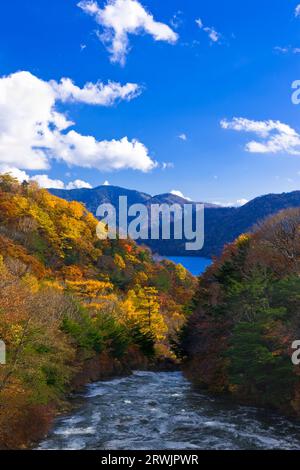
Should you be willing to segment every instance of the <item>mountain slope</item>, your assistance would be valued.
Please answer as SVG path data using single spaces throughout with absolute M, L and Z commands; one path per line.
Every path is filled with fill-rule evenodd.
M 109 203 L 116 207 L 117 207 L 120 196 L 127 196 L 128 200 L 128 205 L 137 204 L 147 204 L 151 198 L 151 196 L 145 193 L 113 186 L 102 186 L 91 189 L 80 189 L 68 190 L 52 189 L 48 191 L 54 195 L 68 201 L 77 201 L 83 203 L 89 211 L 95 214 L 99 205 L 105 203 Z
M 52 195 L 32 182 L 20 184 L 9 175 L 0 175 L 0 338 L 6 346 L 6 363 L 0 366 L 0 448 L 23 448 L 47 433 L 56 410 L 61 407 L 65 394 L 89 381 L 130 372 L 131 368 L 145 367 L 158 358 L 173 357 L 168 343 L 185 321 L 197 281 L 184 268 L 166 260 L 156 263 L 149 250 L 130 240 L 99 240 L 96 235 L 97 219 L 79 202 L 68 202 Z

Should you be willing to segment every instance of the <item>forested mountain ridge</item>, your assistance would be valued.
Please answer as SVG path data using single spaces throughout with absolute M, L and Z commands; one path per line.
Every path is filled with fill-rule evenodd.
M 256 198 L 248 203 L 241 207 L 222 207 L 215 205 L 205 203 L 205 242 L 203 250 L 199 252 L 191 252 L 187 254 L 190 256 L 198 256 L 211 257 L 221 254 L 224 245 L 232 242 L 241 234 L 249 231 L 259 222 L 270 216 L 275 214 L 281 210 L 296 207 L 300 207 L 300 191 L 295 191 L 290 193 L 276 194 L 270 194 Z M 75 200 L 85 204 L 88 210 L 95 214 L 99 205 L 103 203 L 111 203 L 114 207 L 118 207 L 119 196 L 128 196 L 128 205 L 139 203 L 144 204 L 148 207 L 152 204 L 191 204 L 192 202 L 181 198 L 172 194 L 165 194 L 152 197 L 145 193 L 112 186 L 101 186 L 93 189 L 62 190 L 52 189 L 51 193 L 69 201 Z M 187 255 L 185 248 L 185 240 L 181 241 L 176 240 L 164 241 L 149 240 L 144 242 L 154 251 L 162 255 Z
M 0 447 L 12 448 L 27 445 L 46 431 L 53 416 L 53 410 L 60 406 L 66 393 L 77 383 L 100 378 L 102 373 L 122 373 L 130 371 L 130 365 L 143 366 L 159 357 L 171 357 L 168 338 L 175 335 L 184 323 L 194 291 L 195 279 L 182 267 L 167 261 L 156 263 L 148 249 L 137 245 L 131 240 L 100 241 L 96 235 L 97 220 L 79 202 L 70 202 L 57 198 L 33 183 L 20 184 L 9 176 L 0 176 L 0 339 L 6 343 L 7 363 L 0 366 Z
M 50 189 L 49 192 L 63 199 L 70 201 L 76 200 L 86 205 L 87 209 L 91 212 L 95 214 L 98 206 L 103 203 L 109 203 L 116 207 L 118 206 L 119 198 L 121 196 L 126 196 L 128 199 L 128 205 L 137 204 L 144 204 L 148 205 L 153 204 L 172 204 L 176 203 L 181 205 L 191 203 L 191 201 L 174 194 L 168 193 L 152 196 L 146 193 L 141 192 L 116 186 L 101 186 L 91 189 L 76 189 L 70 190 L 54 189 Z M 218 207 L 216 204 L 204 203 L 206 207 Z
M 292 362 L 292 344 L 300 338 L 300 209 L 287 209 L 266 220 L 251 234 L 243 234 L 233 243 L 226 246 L 221 257 L 217 259 L 200 279 L 199 286 L 195 300 L 196 309 L 182 332 L 181 341 L 181 353 L 185 360 L 186 373 L 192 381 L 214 393 L 225 393 L 244 403 L 271 407 L 291 415 L 300 417 L 300 368 Z

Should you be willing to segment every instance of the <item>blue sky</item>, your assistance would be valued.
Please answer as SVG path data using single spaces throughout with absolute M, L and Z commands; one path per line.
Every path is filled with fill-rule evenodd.
M 2 79 L 19 71 L 27 71 L 43 83 L 67 77 L 82 89 L 87 82 L 116 82 L 123 86 L 129 82 L 140 86 L 138 95 L 127 100 L 119 100 L 111 106 L 101 106 L 74 99 L 58 100 L 54 107 L 74 123 L 72 128 L 81 136 L 92 136 L 99 142 L 117 140 L 127 137 L 129 142 L 136 138 L 147 150 L 147 158 L 158 163 L 155 168 L 146 170 L 127 168 L 110 169 L 108 165 L 80 165 L 81 154 L 67 159 L 51 157 L 46 168 L 42 169 L 16 162 L 13 157 L 16 147 L 11 147 L 11 162 L 0 155 L 0 164 L 18 168 L 30 176 L 47 174 L 49 178 L 67 183 L 79 179 L 96 186 L 107 180 L 112 184 L 132 188 L 154 194 L 178 190 L 192 199 L 223 203 L 252 198 L 262 194 L 300 189 L 300 107 L 291 103 L 292 82 L 300 78 L 300 16 L 296 14 L 297 1 L 282 0 L 208 1 L 191 0 L 181 1 L 141 0 L 140 3 L 156 21 L 168 26 L 170 30 L 163 30 L 165 39 L 158 40 L 151 34 L 137 30 L 138 34 L 128 34 L 129 46 L 121 58 L 113 58 L 111 36 L 104 41 L 98 38 L 106 28 L 83 8 L 78 7 L 76 0 L 14 0 L 14 2 L 3 2 L 0 21 L 0 75 Z M 0 150 L 8 113 L 7 108 L 1 113 L 1 82 L 0 78 Z M 105 9 L 106 1 L 98 0 L 98 10 Z M 14 82 L 14 87 L 22 87 L 23 76 Z M 259 124 L 266 127 L 263 134 L 258 130 Z M 210 36 L 213 30 L 218 34 L 213 41 Z M 261 146 L 246 146 L 254 141 Z M 288 131 L 282 132 L 282 125 L 288 126 Z M 279 145 L 271 140 L 279 136 Z M 196 23 L 201 18 L 202 26 Z M 247 121 L 232 121 L 241 118 Z M 113 150 L 109 158 L 114 159 Z M 269 124 L 279 121 L 280 125 Z

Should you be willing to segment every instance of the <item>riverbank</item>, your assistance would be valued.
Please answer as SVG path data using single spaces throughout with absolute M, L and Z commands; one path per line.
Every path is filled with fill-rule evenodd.
M 7 441 L 0 446 L 1 450 L 10 449 L 31 449 L 36 447 L 38 443 L 45 439 L 51 430 L 55 421 L 59 416 L 63 416 L 73 411 L 74 402 L 72 403 L 74 395 L 83 392 L 89 384 L 108 381 L 114 379 L 119 379 L 131 376 L 135 370 L 157 372 L 172 372 L 180 370 L 179 364 L 168 358 L 164 358 L 148 359 L 138 348 L 133 346 L 129 349 L 124 357 L 120 360 L 112 357 L 108 352 L 104 352 L 87 359 L 84 359 L 78 355 L 77 360 L 80 365 L 69 386 L 68 394 L 61 400 L 60 404 L 40 405 L 33 406 L 24 411 L 23 416 L 18 416 L 18 421 L 10 423 L 10 428 L 7 433 Z
M 300 449 L 300 425 L 268 410 L 237 405 L 221 397 L 215 397 L 198 390 L 179 372 L 160 372 L 140 371 L 126 377 L 94 383 L 87 386 L 84 391 L 75 397 L 73 411 L 57 419 L 47 438 L 39 444 L 38 450 L 133 450 L 248 450 L 277 449 L 296 450 Z
M 68 393 L 61 399 L 59 403 L 50 403 L 46 405 L 41 404 L 24 407 L 21 414 L 16 414 L 13 419 L 9 422 L 4 436 L 4 440 L 0 443 L 0 450 L 23 449 L 27 449 L 35 447 L 38 443 L 47 436 L 55 420 L 58 416 L 71 411 L 72 407 L 71 401 L 73 394 L 80 392 L 89 384 L 94 382 L 108 380 L 113 378 L 129 376 L 136 369 L 147 369 L 151 363 L 136 347 L 132 347 L 121 360 L 114 358 L 107 352 L 102 352 L 84 360 L 79 353 L 76 361 L 79 365 L 68 387 Z
M 264 413 L 269 414 L 276 413 L 284 419 L 288 419 L 300 425 L 300 416 L 290 404 L 287 404 L 277 407 L 269 403 L 264 403 L 262 399 L 255 399 L 246 395 L 235 393 L 225 388 L 221 389 L 212 382 L 210 383 L 199 378 L 199 369 L 203 375 L 202 365 L 198 358 L 188 364 L 183 364 L 181 370 L 184 376 L 199 393 L 207 393 L 210 397 L 223 400 L 229 404 L 235 406 L 253 407 L 262 411 Z M 210 374 L 210 373 L 207 369 L 207 373 Z
M 128 353 L 127 358 L 121 361 L 114 359 L 107 353 L 103 353 L 85 362 L 84 366 L 73 379 L 72 390 L 62 408 L 54 410 L 46 429 L 25 448 L 54 449 L 109 449 L 113 450 L 160 449 L 248 449 L 300 449 L 300 423 L 288 419 L 271 409 L 232 399 L 227 395 L 219 395 L 211 393 L 193 385 L 193 379 L 183 366 L 182 372 L 178 364 L 162 359 L 153 363 L 133 350 Z M 108 437 L 112 447 L 99 447 L 98 437 L 104 440 Z M 164 438 L 171 441 L 175 436 L 164 436 L 169 425 L 176 437 L 175 442 L 164 442 Z M 142 433 L 144 445 L 136 442 L 138 424 Z M 116 440 L 111 437 L 126 426 L 126 432 Z M 157 435 L 155 414 L 157 414 L 161 429 Z M 109 422 L 102 422 L 103 417 L 103 408 Z M 87 406 L 91 418 L 87 418 L 84 411 Z M 284 422 L 287 432 L 280 432 Z M 201 436 L 194 440 L 195 433 Z M 148 435 L 151 444 L 145 439 Z M 150 434 L 149 426 L 154 429 Z M 61 439 L 60 445 L 54 444 Z M 139 423 L 135 425 L 130 419 Z M 171 398 L 173 404 L 168 403 Z

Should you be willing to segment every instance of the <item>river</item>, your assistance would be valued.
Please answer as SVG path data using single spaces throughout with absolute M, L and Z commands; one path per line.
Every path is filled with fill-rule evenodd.
M 58 418 L 48 438 L 40 444 L 39 449 L 57 449 L 140 450 L 191 450 L 212 449 L 216 450 L 243 449 L 300 449 L 300 425 L 271 412 L 251 407 L 233 405 L 224 399 L 212 397 L 198 391 L 186 380 L 180 372 L 169 373 L 135 372 L 132 376 L 89 385 L 83 394 L 74 398 L 74 410 L 70 415 Z

